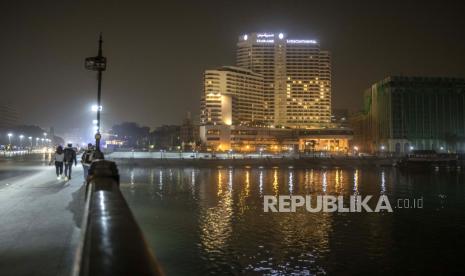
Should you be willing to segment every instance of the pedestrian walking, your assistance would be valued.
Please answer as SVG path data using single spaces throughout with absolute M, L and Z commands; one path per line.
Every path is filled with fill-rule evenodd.
M 76 167 L 77 163 L 76 152 L 73 148 L 71 143 L 67 145 L 67 146 L 64 150 L 64 156 L 65 176 L 65 180 L 71 180 L 72 168 L 72 167 L 73 162 Z
M 53 161 L 54 162 L 56 170 L 57 179 L 59 180 L 62 179 L 63 173 L 64 155 L 64 151 L 62 147 L 63 146 L 58 146 L 51 160 L 49 165 L 52 165 Z
M 88 172 L 92 162 L 94 155 L 95 150 L 94 149 L 93 145 L 90 143 L 89 143 L 87 148 L 84 152 L 81 157 L 81 161 L 83 168 L 84 174 L 84 178 L 85 182 L 87 180 Z

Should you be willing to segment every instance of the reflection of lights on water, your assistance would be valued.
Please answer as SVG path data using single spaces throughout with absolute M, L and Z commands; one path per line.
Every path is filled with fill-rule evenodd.
M 131 170 L 130 177 L 130 184 L 133 185 L 134 185 L 134 170 Z
M 222 194 L 222 175 L 220 170 L 218 170 L 218 182 L 217 187 L 218 191 L 217 194 L 218 196 Z
M 355 193 L 353 194 L 358 194 L 358 190 L 359 172 L 357 168 L 354 173 L 354 189 L 353 189 Z
M 250 171 L 247 170 L 246 173 L 246 188 L 245 186 L 246 190 L 246 196 L 248 196 L 250 191 Z
M 386 192 L 385 181 L 385 171 L 382 171 L 381 174 L 381 193 L 385 193 Z
M 274 170 L 273 181 L 273 190 L 274 190 L 276 195 L 277 195 L 279 190 L 278 177 L 278 170 L 276 169 Z
M 154 169 L 151 169 L 150 172 L 150 184 L 154 184 Z
M 259 175 L 259 189 L 261 196 L 263 193 L 263 170 L 260 170 Z
M 293 175 L 293 171 L 289 171 L 289 191 L 291 195 L 293 193 L 294 185 Z
M 229 191 L 232 191 L 233 179 L 233 171 L 231 168 L 228 173 L 228 187 Z
M 324 171 L 322 177 L 322 189 L 325 194 L 327 190 L 327 171 Z
M 163 172 L 164 171 L 160 170 L 159 177 L 159 189 L 162 190 L 163 182 Z

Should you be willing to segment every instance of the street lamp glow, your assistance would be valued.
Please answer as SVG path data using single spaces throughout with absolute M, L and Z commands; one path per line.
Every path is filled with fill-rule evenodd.
M 27 138 L 30 140 L 32 140 L 32 137 L 30 136 Z
M 100 106 L 96 105 L 92 105 L 91 109 L 93 112 L 102 111 L 102 109 L 103 109 L 101 105 Z
M 21 141 L 24 137 L 25 136 L 21 134 L 19 137 Z
M 382 152 L 383 151 L 385 150 L 385 146 L 383 144 L 381 147 Z
M 412 150 L 415 148 L 412 146 L 411 145 L 409 149 Z
M 440 150 L 444 150 L 444 147 L 442 146 L 441 145 Z

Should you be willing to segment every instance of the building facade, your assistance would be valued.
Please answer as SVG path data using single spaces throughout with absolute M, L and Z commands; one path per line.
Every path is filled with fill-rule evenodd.
M 18 112 L 12 107 L 8 105 L 1 105 L 0 103 L 0 131 L 3 130 L 7 130 L 17 125 L 19 120 L 18 117 Z
M 213 125 L 205 125 L 200 127 L 200 139 L 207 149 L 213 151 L 225 151 L 232 150 L 238 152 L 257 152 L 261 151 L 274 152 L 280 152 L 292 150 L 302 152 L 331 152 L 346 153 L 349 149 L 349 143 L 352 138 L 353 134 L 350 129 L 303 129 L 281 128 L 262 128 L 243 126 Z
M 240 36 L 237 45 L 237 58 L 236 63 L 238 67 L 246 68 L 263 75 L 264 81 L 264 121 L 270 125 L 298 128 L 318 128 L 331 122 L 331 62 L 329 52 L 321 50 L 318 41 L 307 39 L 293 39 L 282 33 L 251 33 Z
M 204 74 L 204 91 L 201 101 L 201 124 L 212 124 L 239 125 L 244 124 L 249 125 L 262 124 L 264 119 L 263 115 L 264 111 L 263 88 L 263 76 L 247 69 L 229 66 L 225 66 L 214 70 L 206 70 Z
M 407 153 L 413 149 L 444 151 L 452 152 L 465 150 L 465 79 L 429 77 L 414 77 L 392 76 L 372 85 L 364 94 L 364 108 L 362 112 L 351 117 L 351 123 L 355 131 L 354 143 L 359 143 L 359 149 L 370 152 L 387 151 L 395 153 Z

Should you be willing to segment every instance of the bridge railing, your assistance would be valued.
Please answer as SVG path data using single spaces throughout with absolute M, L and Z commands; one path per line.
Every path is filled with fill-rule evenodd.
M 93 275 L 163 275 L 155 259 L 144 238 L 142 233 L 119 188 L 119 174 L 115 163 L 107 160 L 98 160 L 93 162 L 89 171 L 89 179 L 86 191 L 86 198 L 83 218 L 81 239 L 76 256 L 72 274 L 76 276 Z

